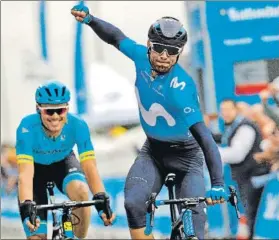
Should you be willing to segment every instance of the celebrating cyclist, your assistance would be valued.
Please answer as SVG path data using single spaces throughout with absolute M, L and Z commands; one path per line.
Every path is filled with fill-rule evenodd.
M 163 17 L 152 24 L 148 32 L 147 47 L 136 43 L 115 26 L 96 17 L 91 15 L 87 7 L 83 5 L 77 5 L 72 8 L 71 12 L 77 21 L 87 24 L 105 42 L 112 45 L 135 63 L 136 73 L 135 91 L 138 103 L 141 125 L 147 136 L 147 139 L 138 156 L 131 168 L 126 179 L 125 192 L 125 206 L 132 239 L 153 239 L 152 235 L 144 236 L 146 206 L 145 204 L 152 192 L 159 193 L 167 173 L 172 172 L 176 174 L 177 178 L 176 188 L 178 197 L 196 197 L 205 195 L 205 186 L 203 174 L 203 166 L 204 156 L 210 174 L 212 187 L 208 197 L 208 204 L 224 202 L 225 195 L 221 159 L 216 145 L 209 131 L 203 122 L 198 96 L 195 84 L 191 77 L 187 74 L 177 62 L 187 41 L 187 33 L 180 21 L 172 17 Z M 202 204 L 194 209 L 193 219 L 195 232 L 199 239 L 203 239 L 206 218 L 204 208 Z
M 68 104 L 70 100 L 70 90 L 63 84 L 56 81 L 52 81 L 38 87 L 35 94 L 36 104 L 36 113 L 24 117 L 17 129 L 16 144 L 17 161 L 19 172 L 18 194 L 20 213 L 26 235 L 28 239 L 46 239 L 47 231 L 47 211 L 39 212 L 35 225 L 31 225 L 30 216 L 32 213 L 32 207 L 37 204 L 48 204 L 46 188 L 47 182 L 53 181 L 61 192 L 67 195 L 72 201 L 84 201 L 89 199 L 89 187 L 94 196 L 93 199 L 103 199 L 106 195 L 105 190 L 97 169 L 93 145 L 90 138 L 90 134 L 88 126 L 85 121 L 75 115 L 68 112 L 69 108 Z M 91 213 L 89 207 L 77 209 L 73 212 L 80 220 L 79 224 L 74 227 L 74 232 L 77 238 L 85 238 L 89 227 Z M 108 220 L 104 214 L 100 214 L 103 220 L 105 225 L 110 225 L 115 217 L 114 215 Z M 80 162 L 78 161 L 73 151 L 74 144 L 77 144 Z M 96 206 L 98 212 L 103 210 L 101 206 Z

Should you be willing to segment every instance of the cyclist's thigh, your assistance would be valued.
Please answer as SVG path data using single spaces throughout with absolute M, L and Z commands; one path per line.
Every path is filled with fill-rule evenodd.
M 203 169 L 202 167 L 195 167 L 197 168 L 192 168 L 188 170 L 189 171 L 185 173 L 178 176 L 177 181 L 178 181 L 176 187 L 176 196 L 180 198 L 189 197 L 201 197 L 205 196 L 206 193 L 205 188 L 205 182 L 204 178 Z M 193 223 L 196 236 L 200 239 L 204 238 L 205 225 L 206 219 L 205 207 L 206 207 L 204 203 L 201 203 L 201 204 L 194 208 L 193 209 Z M 204 157 L 202 156 L 204 155 L 200 156 L 197 153 L 198 157 Z
M 86 179 L 82 170 L 81 167 L 80 163 L 73 152 L 71 152 L 65 159 L 59 162 L 52 164 L 52 173 L 54 181 L 58 189 L 63 193 L 67 195 L 66 189 L 69 183 L 73 181 L 79 181 L 87 185 Z
M 146 208 L 145 203 L 148 199 L 152 192 L 159 193 L 162 187 L 164 180 L 160 171 L 154 160 L 147 142 L 145 143 L 134 163 L 130 169 L 128 175 L 126 179 L 125 188 L 125 206 L 127 214 L 130 229 L 131 228 L 139 228 L 145 226 L 145 218 Z
M 35 162 L 34 167 L 33 190 L 33 198 L 37 205 L 46 204 L 48 203 L 48 201 L 46 189 L 46 184 L 48 176 L 47 175 L 49 172 L 49 167 L 45 165 L 37 164 Z M 26 226 L 26 224 L 23 224 L 25 233 L 27 237 L 29 237 L 37 235 L 46 235 L 47 233 L 47 211 L 40 211 L 37 213 L 37 217 L 38 215 L 40 219 L 40 226 L 37 231 L 31 233 L 29 229 Z M 23 216 L 21 216 L 22 223 L 24 221 Z

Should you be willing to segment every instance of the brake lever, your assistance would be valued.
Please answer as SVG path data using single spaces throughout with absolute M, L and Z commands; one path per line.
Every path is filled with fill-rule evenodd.
M 104 200 L 104 204 L 105 208 L 104 207 L 104 212 L 106 215 L 107 219 L 110 219 L 112 216 L 112 212 L 110 208 L 110 201 L 109 196 L 105 196 Z
M 150 235 L 152 231 L 154 223 L 155 208 L 156 210 L 157 206 L 155 205 L 156 195 L 157 195 L 156 193 L 152 193 L 149 199 L 146 203 L 147 207 L 147 212 L 146 219 L 150 224 L 147 223 L 146 226 L 145 233 L 146 235 Z
M 236 190 L 233 186 L 229 186 L 229 187 L 230 194 L 229 201 L 234 208 L 235 208 L 236 214 L 238 219 L 240 219 L 240 214 L 238 206 L 238 198 Z
M 37 210 L 35 205 L 32 205 L 31 207 L 30 214 L 29 219 L 30 217 L 30 223 L 36 227 L 36 222 Z

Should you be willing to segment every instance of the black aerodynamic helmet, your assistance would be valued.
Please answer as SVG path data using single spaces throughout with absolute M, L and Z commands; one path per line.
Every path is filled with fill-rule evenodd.
M 151 42 L 154 42 L 169 45 L 178 47 L 182 47 L 186 44 L 187 40 L 187 33 L 181 22 L 177 19 L 172 17 L 165 16 L 167 17 L 163 17 L 155 22 L 155 23 L 150 26 L 148 33 L 148 37 Z

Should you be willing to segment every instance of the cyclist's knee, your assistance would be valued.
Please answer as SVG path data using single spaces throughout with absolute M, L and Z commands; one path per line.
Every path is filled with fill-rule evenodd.
M 126 197 L 124 203 L 125 208 L 128 214 L 132 216 L 144 215 L 145 213 L 146 206 L 145 205 L 146 200 L 144 198 L 134 197 L 130 196 L 132 197 Z
M 39 234 L 41 235 L 36 235 L 30 236 L 26 239 L 30 240 L 43 240 L 47 239 L 47 235 L 43 234 Z
M 89 199 L 89 192 L 88 187 L 84 182 L 78 181 L 73 181 L 69 183 L 67 187 L 67 194 L 71 200 L 76 201 L 85 201 Z
M 141 228 L 145 226 L 145 222 L 146 206 L 145 204 L 146 200 L 144 198 L 140 197 L 135 197 L 129 196 L 131 197 L 126 197 L 124 204 L 126 210 L 128 222 L 130 228 L 135 229 Z

